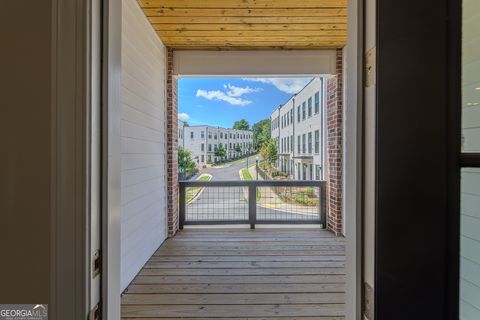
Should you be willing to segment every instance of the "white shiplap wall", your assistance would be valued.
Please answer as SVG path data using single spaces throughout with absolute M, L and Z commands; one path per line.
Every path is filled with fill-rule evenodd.
M 460 320 L 480 320 L 480 169 L 464 168 L 461 175 L 462 182 L 461 207 L 461 261 L 460 290 Z M 480 152 L 480 0 L 464 0 L 463 35 L 463 56 L 462 93 L 463 119 L 462 124 L 463 132 L 463 150 L 467 152 Z
M 122 169 L 121 180 L 122 195 L 121 226 L 121 291 L 125 289 L 146 262 L 166 238 L 166 180 L 165 176 L 166 166 L 165 96 L 166 82 L 166 49 L 157 36 L 135 0 L 122 0 L 122 107 L 121 140 L 122 154 L 121 165 Z

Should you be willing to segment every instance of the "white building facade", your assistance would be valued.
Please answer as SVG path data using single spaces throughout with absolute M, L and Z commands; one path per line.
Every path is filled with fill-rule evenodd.
M 326 82 L 324 78 L 318 77 L 314 77 L 307 85 L 284 104 L 275 109 L 270 116 L 271 124 L 271 137 L 277 142 L 278 154 L 278 159 L 276 162 L 276 168 L 289 175 L 291 179 L 300 180 L 325 180 L 326 156 L 326 145 L 325 141 L 326 133 L 326 101 L 325 103 Z
M 190 151 L 194 160 L 198 166 L 203 166 L 212 163 L 238 158 L 252 153 L 253 149 L 253 133 L 249 130 L 241 130 L 217 127 L 209 126 L 184 126 L 179 124 L 179 145 Z M 225 150 L 225 156 L 221 157 L 216 154 L 217 150 L 223 147 Z

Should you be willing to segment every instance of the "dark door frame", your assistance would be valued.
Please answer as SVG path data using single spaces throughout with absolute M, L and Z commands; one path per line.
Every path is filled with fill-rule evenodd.
M 459 315 L 459 218 L 460 170 L 461 60 L 461 0 L 377 0 L 377 93 L 376 166 L 375 271 L 375 319 L 385 320 L 406 319 L 458 319 Z

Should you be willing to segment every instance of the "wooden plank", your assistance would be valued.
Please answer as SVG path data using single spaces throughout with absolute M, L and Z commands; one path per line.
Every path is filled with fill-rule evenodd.
M 265 8 L 333 8 L 346 7 L 347 3 L 347 0 L 210 0 L 206 1 L 190 0 L 138 0 L 139 3 L 142 8 L 248 8 L 252 9 Z
M 160 294 L 167 293 L 219 293 L 223 294 L 240 293 L 283 293 L 287 292 L 292 293 L 337 292 L 345 292 L 345 287 L 344 283 L 298 284 L 294 284 L 284 283 L 280 284 L 276 283 L 265 283 L 261 284 L 255 283 L 227 284 L 138 284 L 134 283 L 129 286 L 127 292 L 130 293 L 156 293 Z
M 317 50 L 324 49 L 322 50 L 343 48 L 346 44 L 342 42 L 343 43 L 312 43 L 308 44 L 298 43 L 260 43 L 253 45 L 251 43 L 237 44 L 220 43 L 216 44 L 190 44 L 192 45 L 184 44 L 164 44 L 169 48 L 176 50 L 204 50 L 227 51 L 236 51 L 249 50 L 253 51 L 258 50 L 260 51 L 265 50 Z
M 202 245 L 190 244 L 182 244 L 174 243 L 176 244 L 163 246 L 158 250 L 162 251 L 181 250 L 233 250 L 231 249 L 240 250 L 263 250 L 306 251 L 310 250 L 319 251 L 329 251 L 342 250 L 346 247 L 342 244 L 334 245 L 307 245 L 309 244 L 298 245 L 300 244 L 287 246 L 272 244 L 259 244 L 255 243 L 237 244 L 219 243 L 215 244 L 213 243 Z
M 263 284 L 267 283 L 272 284 L 286 284 L 290 283 L 295 284 L 316 284 L 339 283 L 345 283 L 345 275 L 262 275 L 220 276 L 184 276 L 163 276 L 153 275 L 156 273 L 156 269 L 143 269 L 138 276 L 134 279 L 133 284 L 218 284 Z
M 265 24 L 273 23 L 280 24 L 346 24 L 347 20 L 345 17 L 330 16 L 318 17 L 297 17 L 293 16 L 271 17 L 206 17 L 202 16 L 194 17 L 183 17 L 148 17 L 149 21 L 153 24 L 165 23 L 176 24 L 207 24 L 211 23 L 216 24 L 256 24 L 254 23 Z
M 178 276 L 182 275 L 199 276 L 230 276 L 237 275 L 235 276 L 250 275 L 283 275 L 287 276 L 292 275 L 303 275 L 324 274 L 341 275 L 345 274 L 345 268 L 282 268 L 260 269 L 249 268 L 221 269 L 177 269 L 155 268 L 144 268 L 140 271 L 140 275 Z
M 341 268 L 345 267 L 345 261 L 320 261 L 308 262 L 294 261 L 290 262 L 286 261 L 278 262 L 263 262 L 259 261 L 241 262 L 236 261 L 232 262 L 221 261 L 215 262 L 208 262 L 204 261 L 198 262 L 167 262 L 155 260 L 149 260 L 145 266 L 145 268 L 165 268 L 192 269 L 190 268 L 202 269 L 206 268 L 211 269 L 245 268 L 320 268 L 334 268 L 338 267 Z
M 286 30 L 270 31 L 267 33 L 264 31 L 255 30 L 237 31 L 205 30 L 197 31 L 157 31 L 157 34 L 161 37 L 169 38 L 182 37 L 264 37 L 268 34 L 268 37 L 296 37 L 317 36 L 326 37 L 335 36 L 346 37 L 346 31 L 344 30 L 331 29 L 333 30 L 326 30 L 322 31 L 314 30 Z
M 291 293 L 247 294 L 193 294 L 127 294 L 122 297 L 122 304 L 126 305 L 131 304 L 143 304 L 147 305 L 154 304 L 158 304 L 183 305 L 181 304 L 198 305 L 225 304 L 231 305 L 240 304 L 311 304 L 334 303 L 345 303 L 345 294 L 343 293 Z
M 288 250 L 194 250 L 196 251 L 188 250 L 165 250 L 161 248 L 155 252 L 154 256 L 160 256 L 164 255 L 169 256 L 195 256 L 199 255 L 204 256 L 250 256 L 254 255 L 267 256 L 277 256 L 281 255 L 288 256 L 304 256 L 309 254 L 318 256 L 323 255 L 338 255 L 345 256 L 345 250 L 309 250 L 305 251 L 299 250 L 292 251 Z
M 165 317 L 209 317 L 213 318 L 220 317 L 264 317 L 281 315 L 284 317 L 309 316 L 344 316 L 344 304 L 296 304 L 294 305 L 201 305 L 203 306 L 192 305 L 123 305 L 121 309 L 121 316 L 125 318 L 146 317 L 156 317 L 160 316 Z
M 313 256 L 306 255 L 308 256 L 155 256 L 151 257 L 150 261 L 177 262 L 235 262 L 254 261 L 261 262 L 259 261 L 272 262 L 288 261 L 292 262 L 315 261 L 345 261 L 345 256 L 327 256 L 329 255 L 321 256 Z
M 210 24 L 152 24 L 153 28 L 158 31 L 210 31 L 279 31 L 292 30 L 290 31 L 299 30 L 322 31 L 333 30 L 343 30 L 346 35 L 347 24 L 321 24 L 317 23 L 311 24 L 226 24 L 212 23 Z
M 329 42 L 327 41 L 336 42 L 345 41 L 347 37 L 341 36 L 309 36 L 297 36 L 293 37 L 287 36 L 275 36 L 265 35 L 261 37 L 243 37 L 245 36 L 237 37 L 212 37 L 208 36 L 198 37 L 188 37 L 184 36 L 172 37 L 162 37 L 162 40 L 167 43 L 201 42 L 211 43 L 222 42 L 232 43 L 236 43 L 255 42 L 253 43 L 263 42 L 267 43 L 272 42 L 293 42 L 298 43 L 303 42 L 307 43 L 322 42 Z
M 260 245 L 261 244 L 277 243 L 281 244 L 300 245 L 308 243 L 308 244 L 317 245 L 325 244 L 328 245 L 345 245 L 345 242 L 334 239 L 327 238 L 321 239 L 286 239 L 274 238 L 252 239 L 237 239 L 219 238 L 216 240 L 212 240 L 204 238 L 197 238 L 193 240 L 189 238 L 187 239 L 182 239 L 178 238 L 176 243 L 181 244 L 190 244 L 208 242 L 212 243 L 219 242 L 226 244 L 232 243 L 247 244 L 252 243 Z M 166 243 L 170 242 L 168 239 Z
M 314 17 L 333 16 L 347 16 L 347 9 L 342 7 L 337 8 L 312 8 L 308 9 L 300 8 L 292 8 L 288 10 L 276 8 L 260 8 L 256 9 L 236 8 L 154 8 L 145 8 L 143 11 L 147 17 L 168 16 L 172 16 L 176 17 L 183 16 L 223 17 L 244 17 L 248 16 L 253 17 L 257 17 L 294 16 L 298 17 L 305 16 Z
M 321 236 L 333 238 L 341 238 L 343 237 L 338 237 L 329 232 L 319 228 L 315 229 L 302 229 L 291 230 L 279 229 L 275 231 L 265 231 L 269 229 L 267 229 L 257 232 L 243 229 L 239 229 L 236 231 L 232 231 L 221 229 L 214 231 L 210 231 L 213 229 L 187 229 L 179 231 L 176 236 L 182 235 L 187 236 L 195 236 L 202 235 L 207 236 L 234 235 L 245 237 L 253 237 L 274 236 L 293 236 L 295 237 L 304 235 Z
M 287 249 L 292 248 L 294 249 L 300 247 L 307 245 L 310 246 L 318 246 L 322 247 L 329 246 L 345 246 L 344 242 L 341 242 L 334 239 L 313 240 L 291 241 L 287 240 L 267 241 L 219 241 L 221 240 L 213 241 L 206 241 L 202 239 L 200 239 L 193 241 L 178 241 L 166 240 L 162 247 L 171 248 L 181 248 L 204 247 L 210 247 L 214 246 L 221 247 L 225 247 L 225 246 L 238 248 L 249 247 L 262 247 L 275 245 L 276 246 L 281 246 Z
M 290 235 L 306 233 L 313 233 L 329 235 L 332 237 L 336 237 L 329 230 L 322 229 L 318 226 L 303 226 L 291 228 L 289 227 L 279 227 L 271 228 L 260 225 L 258 229 L 253 229 L 253 230 L 248 227 L 244 226 L 236 228 L 231 227 L 215 226 L 189 226 L 184 229 L 179 231 L 179 233 L 188 234 L 206 234 L 215 235 L 220 233 L 235 234 L 252 235 L 275 234 L 283 234 Z
M 283 318 L 344 320 L 345 300 L 345 241 L 321 230 L 299 231 L 286 229 L 275 232 L 270 231 L 220 230 L 181 231 L 176 237 L 165 242 L 136 277 L 122 296 L 122 318 L 149 319 L 153 318 L 170 319 L 267 319 Z
M 298 316 L 293 319 L 298 320 L 314 320 L 312 319 L 321 320 L 345 320 L 345 316 L 337 316 L 333 317 L 329 316 L 323 317 L 298 317 Z M 231 319 L 240 320 L 251 320 L 254 318 L 248 317 L 249 318 L 241 317 L 234 317 L 236 318 L 228 317 L 218 317 L 214 320 L 233 320 Z M 255 317 L 254 320 L 285 320 L 285 317 Z M 181 320 L 212 320 L 212 318 L 208 317 L 207 318 L 203 317 L 193 317 L 195 318 L 187 317 L 182 317 Z M 158 317 L 153 319 L 170 320 L 176 320 L 180 318 L 163 317 L 159 318 Z M 135 320 L 152 320 L 152 318 L 136 317 Z

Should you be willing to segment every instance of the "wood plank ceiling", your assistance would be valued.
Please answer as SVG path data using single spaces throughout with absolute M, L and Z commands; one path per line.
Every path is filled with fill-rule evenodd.
M 346 0 L 138 0 L 141 7 L 164 44 L 168 47 L 180 49 L 315 49 L 343 47 L 346 43 L 347 29 L 347 15 Z

